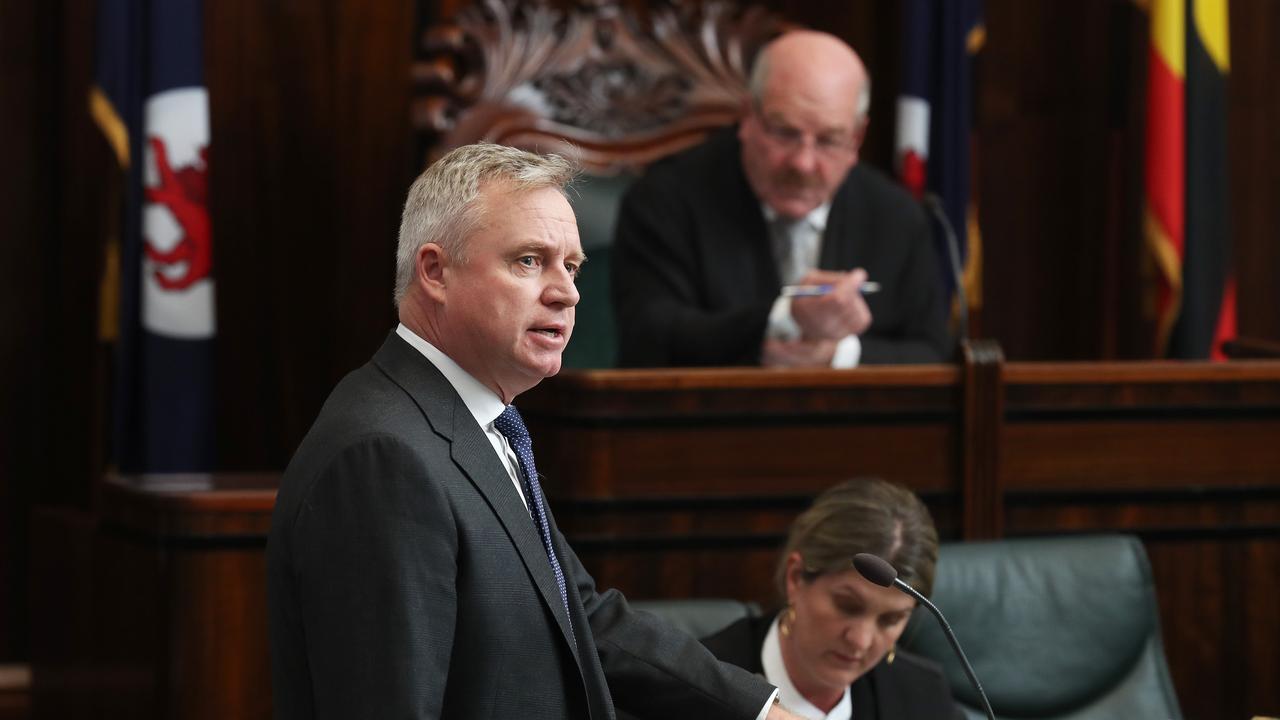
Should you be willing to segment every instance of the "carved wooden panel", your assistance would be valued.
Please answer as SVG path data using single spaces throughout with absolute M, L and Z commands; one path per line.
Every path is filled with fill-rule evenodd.
M 588 171 L 605 175 L 642 167 L 652 160 L 701 141 L 708 131 L 735 122 L 747 97 L 747 77 L 757 50 L 785 27 L 780 18 L 759 7 L 741 7 L 724 1 L 659 3 L 642 14 L 617 2 L 590 2 L 563 9 L 551 3 L 510 0 L 481 0 L 462 9 L 453 21 L 424 29 L 413 71 L 414 95 L 411 115 L 424 143 L 424 165 L 456 146 L 486 140 L 541 151 L 567 152 L 577 157 Z

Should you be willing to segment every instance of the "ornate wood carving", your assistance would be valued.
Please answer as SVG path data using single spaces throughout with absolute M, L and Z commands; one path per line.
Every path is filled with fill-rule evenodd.
M 741 8 L 724 0 L 661 3 L 643 15 L 615 1 L 599 0 L 564 9 L 548 2 L 521 2 L 517 0 L 480 0 L 462 10 L 453 22 L 425 29 L 414 71 L 413 122 L 423 136 L 425 165 L 453 147 L 483 139 L 543 151 L 570 152 L 590 171 L 604 174 L 637 167 L 699 141 L 708 131 L 732 123 L 741 112 L 751 60 L 762 45 L 786 27 L 780 19 L 759 7 Z

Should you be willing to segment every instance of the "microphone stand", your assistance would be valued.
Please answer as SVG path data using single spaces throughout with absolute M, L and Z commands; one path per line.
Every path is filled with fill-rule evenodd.
M 892 582 L 895 587 L 913 597 L 933 614 L 939 622 L 949 642 L 961 661 L 963 669 L 978 693 L 988 720 L 996 720 L 995 715 L 984 690 L 978 678 L 947 621 L 937 607 L 928 599 L 900 579 L 895 577 Z
M 852 561 L 852 566 L 869 582 L 882 587 L 895 587 L 925 606 L 937 619 L 953 649 L 961 661 L 964 670 L 969 680 L 978 693 L 988 720 L 996 720 L 994 712 L 983 688 L 952 630 L 945 618 L 935 605 L 920 593 L 897 577 L 897 571 L 890 563 L 876 555 L 868 553 L 857 553 Z
M 954 283 L 958 314 L 958 334 L 961 341 L 968 338 L 969 311 L 966 292 L 963 286 L 963 280 L 957 235 L 943 207 L 939 196 L 933 193 L 925 193 L 922 201 L 930 213 L 942 227 L 947 247 L 950 273 Z

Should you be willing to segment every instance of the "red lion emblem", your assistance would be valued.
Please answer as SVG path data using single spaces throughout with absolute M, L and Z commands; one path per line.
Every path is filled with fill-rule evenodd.
M 154 273 L 155 280 L 164 290 L 185 290 L 200 280 L 209 276 L 212 268 L 211 227 L 207 206 L 207 146 L 200 149 L 200 166 L 190 165 L 174 170 L 169 166 L 166 147 L 160 138 L 151 137 L 149 141 L 160 177 L 160 185 L 146 189 L 146 200 L 166 206 L 183 230 L 183 237 L 167 252 L 156 248 L 150 239 L 144 237 L 144 250 L 148 258 L 160 266 Z M 185 272 L 179 277 L 171 278 L 160 271 L 181 262 L 187 263 Z

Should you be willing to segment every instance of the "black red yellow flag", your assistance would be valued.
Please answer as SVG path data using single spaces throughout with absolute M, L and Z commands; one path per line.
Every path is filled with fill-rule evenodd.
M 1151 0 L 1146 143 L 1144 236 L 1156 268 L 1154 303 L 1158 327 L 1156 354 L 1179 358 L 1222 358 L 1221 342 L 1235 335 L 1235 289 L 1231 269 L 1231 239 L 1226 138 L 1226 85 L 1229 69 L 1228 0 Z

